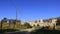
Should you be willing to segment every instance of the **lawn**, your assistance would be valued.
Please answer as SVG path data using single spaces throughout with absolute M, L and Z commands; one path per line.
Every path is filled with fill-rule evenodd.
M 10 32 L 17 31 L 19 30 L 17 29 L 0 29 L 0 33 Z
M 50 30 L 46 29 L 42 28 L 44 29 L 38 29 L 31 32 L 33 34 L 60 34 L 60 30 Z

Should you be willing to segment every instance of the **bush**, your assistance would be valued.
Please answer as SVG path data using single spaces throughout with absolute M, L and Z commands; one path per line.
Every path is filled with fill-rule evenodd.
M 26 22 L 25 21 L 24 26 L 28 28 L 32 28 L 32 26 L 28 23 Z

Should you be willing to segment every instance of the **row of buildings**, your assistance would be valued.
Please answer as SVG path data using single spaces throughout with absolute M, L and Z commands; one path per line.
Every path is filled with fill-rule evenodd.
M 24 25 L 25 22 L 22 22 L 19 20 L 18 19 L 16 23 L 16 20 L 12 19 L 9 19 L 5 18 L 3 19 L 2 19 L 0 24 L 0 28 L 19 28 L 23 25 Z M 40 19 L 42 20 L 33 21 L 29 21 L 26 23 L 29 23 L 33 28 L 33 26 L 38 27 L 38 26 L 41 27 L 47 27 L 47 26 L 52 28 L 55 27 L 56 29 L 56 25 L 57 21 L 56 23 L 57 19 L 44 20 Z M 2 25 L 1 26 L 1 24 L 2 24 Z
M 52 27 L 56 28 L 56 25 L 57 21 L 56 23 L 57 19 L 45 20 L 44 20 L 40 19 L 42 20 L 32 21 L 26 22 L 28 23 L 32 26 L 39 27 L 37 26 L 42 27 L 47 27 L 54 28 Z M 23 22 L 22 24 L 24 24 Z

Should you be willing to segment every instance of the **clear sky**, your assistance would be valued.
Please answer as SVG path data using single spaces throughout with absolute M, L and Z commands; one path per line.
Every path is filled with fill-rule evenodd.
M 27 20 L 25 21 L 34 20 L 45 19 L 55 17 L 59 17 L 60 15 L 60 0 L 0 0 L 0 20 L 5 17 L 9 18 L 10 19 L 15 19 L 16 17 L 16 5 L 18 8 L 18 19 L 23 21 Z

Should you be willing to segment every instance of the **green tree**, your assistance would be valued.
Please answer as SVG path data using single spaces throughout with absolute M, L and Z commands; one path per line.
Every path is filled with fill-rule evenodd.
M 16 21 L 16 20 L 13 20 L 14 27 L 15 29 Z
M 60 25 L 60 19 L 57 19 L 56 23 L 57 22 L 56 26 L 57 25 Z
M 1 21 L 1 29 L 2 29 L 3 24 L 2 26 L 3 23 L 7 23 L 7 18 L 3 18 Z
M 28 28 L 32 28 L 32 26 L 28 23 L 26 22 L 25 21 L 24 26 Z

